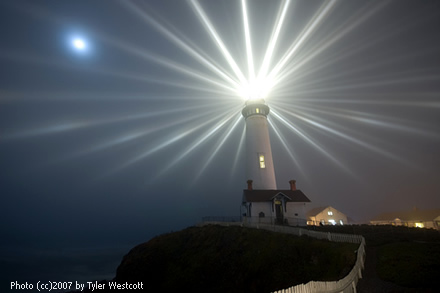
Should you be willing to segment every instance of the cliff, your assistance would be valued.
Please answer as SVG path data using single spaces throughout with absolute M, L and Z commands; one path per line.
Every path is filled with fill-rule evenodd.
M 355 262 L 355 252 L 357 245 L 353 244 L 335 243 L 309 238 L 305 236 L 299 237 L 255 229 L 236 227 L 206 226 L 188 228 L 181 231 L 159 236 L 135 247 L 125 256 L 117 270 L 115 281 L 122 284 L 142 282 L 144 292 L 177 292 L 187 290 L 191 292 L 268 292 L 289 287 L 296 284 L 305 283 L 311 280 L 338 280 L 347 274 Z

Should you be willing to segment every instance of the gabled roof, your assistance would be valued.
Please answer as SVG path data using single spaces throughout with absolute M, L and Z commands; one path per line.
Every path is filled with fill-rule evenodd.
M 329 209 L 331 209 L 345 215 L 345 214 L 341 212 L 335 208 L 331 206 L 327 206 L 325 207 L 317 207 L 310 210 L 306 213 L 307 218 L 316 216 L 317 215 L 323 211 Z
M 287 202 L 311 202 L 301 190 L 293 190 L 295 191 L 289 190 L 251 190 L 245 189 L 247 190 L 243 190 L 243 202 L 259 202 L 272 201 L 276 195 L 280 195 L 284 197 Z
M 315 208 L 314 208 L 310 210 L 306 213 L 307 218 L 315 216 L 320 213 L 328 207 L 317 207 Z
M 413 209 L 413 210 L 398 212 L 392 212 L 384 213 L 379 215 L 370 221 L 393 221 L 398 218 L 402 221 L 432 221 L 436 218 L 440 216 L 440 209 L 425 210 Z

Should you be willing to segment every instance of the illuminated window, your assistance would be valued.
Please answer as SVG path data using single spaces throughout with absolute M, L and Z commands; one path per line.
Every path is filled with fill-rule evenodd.
M 333 212 L 332 211 L 328 211 L 328 215 L 331 216 L 333 215 Z
M 258 108 L 256 108 L 256 113 L 260 113 L 260 109 Z
M 336 221 L 332 219 L 329 220 L 329 221 L 332 225 L 336 225 Z
M 422 223 L 415 223 L 415 227 L 422 228 L 424 227 L 424 224 Z
M 259 162 L 260 168 L 265 168 L 265 162 L 264 155 L 259 155 Z
M 343 225 L 344 224 L 342 219 L 341 221 L 340 219 L 340 225 Z

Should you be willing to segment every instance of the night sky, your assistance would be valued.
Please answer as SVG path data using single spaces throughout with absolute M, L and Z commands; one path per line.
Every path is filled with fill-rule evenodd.
M 189 1 L 32 1 L 2 0 L 0 4 L 0 256 L 2 281 L 51 279 L 68 281 L 112 278 L 122 257 L 130 248 L 155 236 L 196 224 L 204 216 L 239 216 L 242 192 L 246 185 L 243 133 L 246 125 L 240 114 L 245 100 L 230 86 L 240 79 L 220 48 L 219 38 L 244 76 L 248 78 L 247 48 L 240 0 L 201 1 L 198 5 Z M 311 200 L 310 208 L 331 205 L 358 222 L 365 222 L 383 211 L 440 208 L 440 1 L 303 1 L 290 2 L 267 70 L 277 68 L 276 83 L 264 98 L 271 109 L 268 119 L 278 189 L 288 189 L 290 179 L 297 179 L 297 185 Z M 284 1 L 247 1 L 253 60 L 257 73 L 262 64 Z M 200 13 L 201 9 L 216 33 L 210 34 Z

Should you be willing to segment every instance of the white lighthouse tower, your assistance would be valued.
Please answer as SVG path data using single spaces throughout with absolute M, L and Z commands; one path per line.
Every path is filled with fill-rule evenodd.
M 246 101 L 242 114 L 246 121 L 246 175 L 248 180 L 252 180 L 252 185 L 254 189 L 269 190 L 273 190 L 277 189 L 270 140 L 269 136 L 267 116 L 269 113 L 269 108 L 263 99 L 259 99 L 257 100 L 250 100 Z
M 306 203 L 310 201 L 301 190 L 297 189 L 295 180 L 290 180 L 290 189 L 283 189 L 281 190 L 277 188 L 269 134 L 267 116 L 269 113 L 269 108 L 263 99 L 256 100 L 248 100 L 245 104 L 242 114 L 246 121 L 246 174 L 248 182 L 247 189 L 243 190 L 242 205 L 242 220 L 246 222 L 253 223 L 279 224 L 284 225 L 305 226 L 307 222 L 304 207 Z

